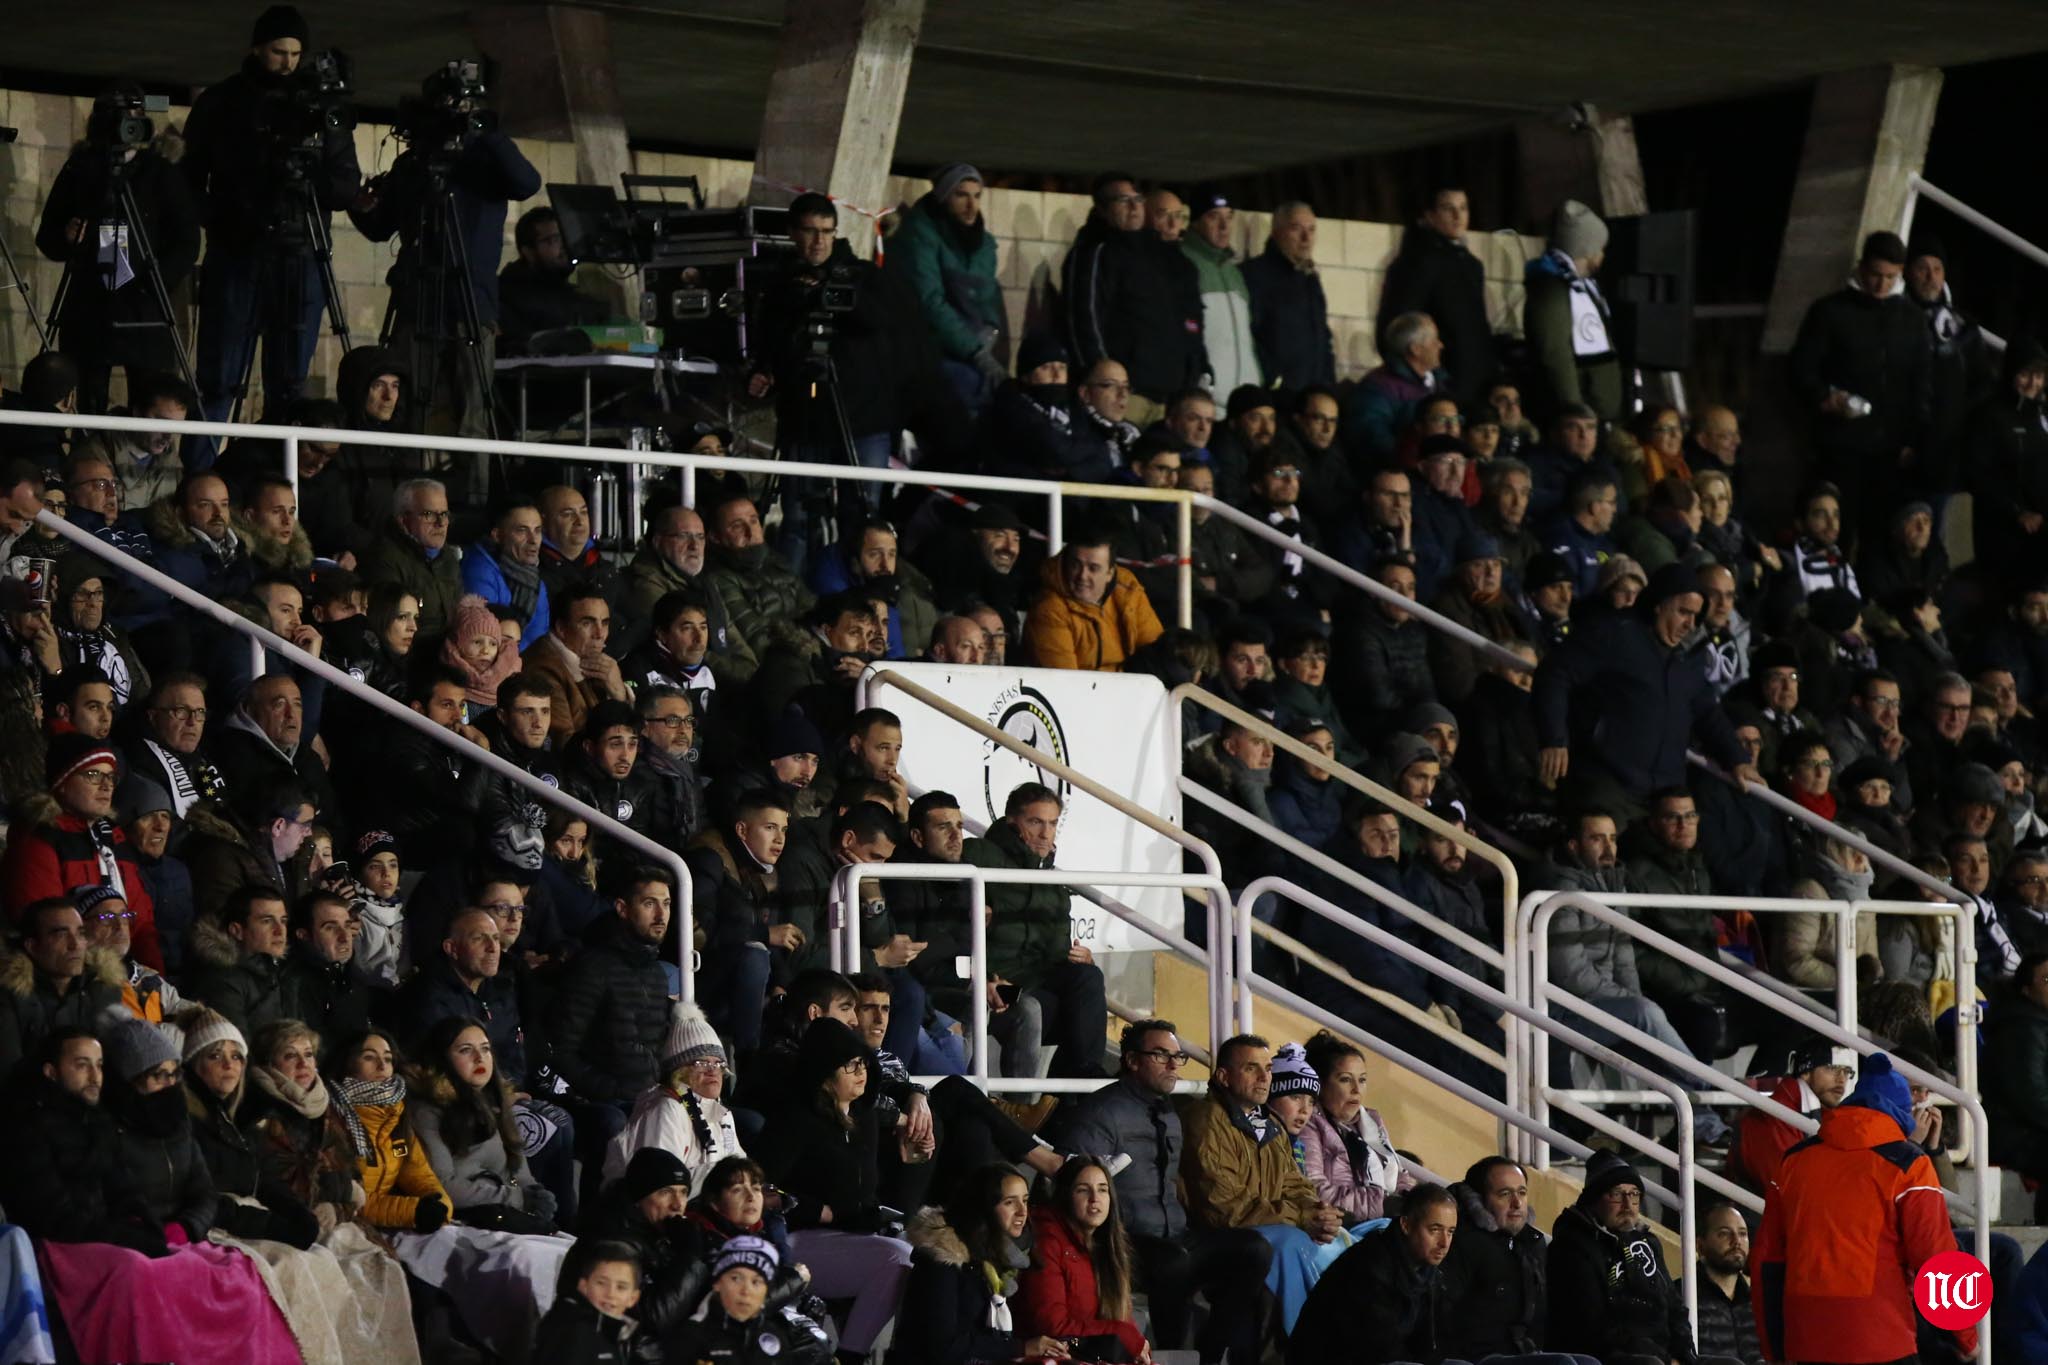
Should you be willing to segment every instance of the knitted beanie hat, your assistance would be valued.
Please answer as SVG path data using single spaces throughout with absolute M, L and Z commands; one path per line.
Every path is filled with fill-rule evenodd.
M 119 764 L 115 752 L 108 744 L 77 731 L 70 731 L 51 737 L 46 750 L 45 771 L 49 787 L 54 789 L 83 769 L 101 763 L 118 768 Z
M 308 41 L 309 33 L 307 22 L 296 7 L 289 5 L 273 5 L 264 11 L 253 24 L 249 43 L 250 47 L 260 47 L 278 39 L 293 38 L 304 44 Z
M 772 1242 L 750 1235 L 740 1235 L 728 1239 L 720 1248 L 713 1262 L 713 1280 L 737 1266 L 754 1270 L 766 1281 L 773 1282 L 779 1263 L 779 1254 Z
M 132 1017 L 108 1029 L 103 1041 L 107 1070 L 114 1077 L 125 1083 L 166 1062 L 180 1062 L 179 1052 L 170 1040 L 157 1026 Z
M 672 1011 L 663 1051 L 663 1070 L 670 1073 L 703 1058 L 724 1059 L 724 1049 L 718 1036 L 701 1008 L 693 1004 L 678 1004 Z
M 203 1006 L 179 1015 L 179 1022 L 184 1031 L 183 1060 L 189 1064 L 215 1044 L 231 1041 L 242 1047 L 246 1056 L 248 1049 L 246 1038 L 234 1022 L 216 1011 Z
M 1321 1084 L 1318 1074 L 1308 1063 L 1304 1048 L 1300 1043 L 1290 1042 L 1283 1045 L 1273 1059 L 1270 1099 L 1292 1094 L 1319 1095 Z
M 1567 199 L 1557 210 L 1549 245 L 1576 259 L 1588 258 L 1605 249 L 1609 238 L 1609 229 L 1602 219 L 1587 205 L 1577 200 Z

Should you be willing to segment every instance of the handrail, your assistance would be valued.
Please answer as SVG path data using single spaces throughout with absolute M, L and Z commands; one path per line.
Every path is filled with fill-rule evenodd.
M 1915 173 L 1908 176 L 1908 193 L 1902 216 L 1901 236 L 1909 241 L 1916 197 L 1926 197 L 2040 266 L 2048 266 L 2048 251 L 2022 237 Z
M 310 428 L 271 423 L 244 423 L 0 410 L 0 424 L 59 429 L 81 429 L 260 438 L 280 441 L 284 454 L 284 474 L 296 497 L 299 491 L 299 445 L 301 441 L 417 450 L 427 452 L 517 456 L 563 461 L 679 469 L 683 504 L 694 507 L 698 472 L 759 474 L 874 483 L 927 486 L 939 477 L 949 487 L 1016 493 L 1049 499 L 1048 525 L 1053 549 L 1060 548 L 1064 497 L 1178 504 L 1178 625 L 1192 626 L 1192 527 L 1189 509 L 1194 493 L 1126 484 L 1099 484 L 924 470 L 639 450 L 604 446 L 518 441 L 337 428 Z
M 1403 596 L 1314 546 L 1285 535 L 1266 522 L 1210 495 L 1190 494 L 1191 501 L 1257 537 L 1289 551 L 1371 596 L 1399 607 L 1408 614 L 1474 648 L 1491 661 L 1520 670 L 1531 670 L 1532 665 L 1498 644 L 1443 615 L 1430 606 Z
M 664 865 L 676 877 L 674 914 L 679 946 L 682 1000 L 688 1004 L 696 999 L 691 957 L 694 950 L 694 881 L 684 858 L 613 818 L 484 748 L 476 746 L 320 658 L 54 514 L 44 510 L 35 517 L 40 526 L 278 654 L 334 687 L 372 706 L 536 796 L 572 812 L 643 857 Z
M 869 687 L 879 683 L 894 688 L 1014 754 L 1057 776 L 1114 810 L 1167 837 L 1199 858 L 1206 874 L 1222 883 L 1221 861 L 1212 846 L 1053 756 L 1030 746 L 894 670 L 871 667 L 859 682 L 862 706 L 869 705 Z M 1212 1029 L 1217 1021 L 1231 1016 L 1232 959 L 1226 921 L 1227 898 L 1212 894 L 1209 903 L 1210 950 L 1214 960 L 1210 974 Z M 1250 1003 L 1247 998 L 1240 1006 L 1241 1027 L 1250 1028 Z M 1212 1049 L 1229 1036 L 1227 1032 L 1211 1037 Z
M 996 869 L 965 863 L 890 863 L 850 863 L 836 870 L 833 881 L 834 902 L 840 909 L 840 920 L 831 927 L 832 967 L 842 971 L 858 971 L 860 918 L 857 909 L 857 887 L 860 880 L 965 881 L 969 888 L 969 987 L 974 1049 L 969 1077 L 982 1089 L 1043 1090 L 1038 1078 L 992 1079 L 987 1074 L 987 986 L 986 919 L 980 912 L 986 885 L 1063 885 L 1081 880 L 1101 885 L 1196 885 L 1227 896 L 1227 890 L 1218 878 L 1189 874 L 1070 871 L 1059 869 Z M 1135 913 L 1116 906 L 1111 911 L 1206 969 L 1211 955 L 1177 934 L 1150 923 Z M 1229 1021 L 1215 1018 L 1212 998 L 1211 1034 L 1229 1035 Z
M 1505 958 L 1497 949 L 1384 888 L 1275 827 L 1185 775 L 1179 780 L 1182 792 L 1348 886 L 1505 971 Z M 1251 935 L 1265 938 L 1308 964 L 1389 1007 L 1412 1022 L 1429 1026 L 1428 1016 L 1421 1008 L 1361 981 L 1343 967 L 1295 939 L 1254 918 L 1235 949 L 1241 962 L 1251 961 Z M 1513 1051 L 1497 1053 L 1459 1034 L 1456 1045 L 1509 1074 L 1508 1094 L 1514 1094 Z
M 1640 941 L 1650 942 L 1669 956 L 1746 995 L 1770 1005 L 1769 994 L 1704 955 L 1668 940 L 1582 891 L 1560 891 L 1547 898 L 1537 910 L 1530 940 L 1534 952 L 1542 953 L 1547 942 L 1549 921 L 1560 908 L 1572 908 Z M 1982 1103 L 1968 1090 L 1894 1056 L 1890 1059 L 1896 1072 L 1962 1108 L 1984 1149 L 1988 1152 L 1988 1124 Z M 1976 1223 L 1976 1246 L 1988 1246 L 1991 1202 L 1990 1163 L 1980 1157 L 1972 1163 L 1977 1189 L 1973 1207 Z M 1836 1023 L 1817 1018 L 1810 1021 L 1813 1031 L 1841 1046 L 1846 1046 L 1867 1057 L 1886 1050 Z M 1989 1361 L 1989 1332 L 1980 1334 L 1979 1361 Z
M 1696 1211 L 1696 1181 L 1699 1175 L 1694 1147 L 1692 1102 L 1682 1086 L 1653 1072 L 1609 1046 L 1509 996 L 1480 979 L 1280 877 L 1263 876 L 1240 892 L 1235 912 L 1240 923 L 1250 919 L 1255 901 L 1263 894 L 1279 894 L 1347 928 L 1372 943 L 1533 1027 L 1546 1040 L 1553 1035 L 1617 1070 L 1637 1077 L 1669 1098 L 1678 1115 L 1676 1163 L 1680 1186 L 1680 1251 L 1683 1268 L 1683 1294 L 1689 1323 L 1697 1324 Z

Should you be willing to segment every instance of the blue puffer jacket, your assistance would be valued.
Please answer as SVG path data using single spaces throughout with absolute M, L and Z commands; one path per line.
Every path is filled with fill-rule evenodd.
M 488 604 L 507 605 L 513 601 L 511 589 L 487 542 L 478 541 L 463 554 L 460 567 L 463 591 L 481 596 Z M 530 648 L 548 631 L 551 619 L 548 591 L 544 581 L 538 584 L 538 598 L 532 617 L 525 625 L 520 642 L 521 652 Z

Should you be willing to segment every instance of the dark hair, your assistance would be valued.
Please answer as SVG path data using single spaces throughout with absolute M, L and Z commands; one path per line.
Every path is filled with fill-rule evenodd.
M 577 1285 L 600 1265 L 614 1263 L 631 1265 L 638 1276 L 644 1279 L 645 1268 L 640 1250 L 635 1243 L 623 1239 L 585 1237 L 574 1240 L 562 1261 L 556 1288 L 557 1298 L 577 1294 Z
M 789 983 L 784 999 L 784 1006 L 792 1020 L 797 1021 L 800 1029 L 803 1012 L 813 1005 L 828 1009 L 835 1000 L 846 999 L 857 1002 L 858 991 L 849 977 L 828 968 L 810 968 L 799 973 Z
M 1878 261 L 1903 266 L 1907 263 L 1906 246 L 1898 234 L 1887 230 L 1879 230 L 1870 234 L 1865 238 L 1859 257 L 1859 263 Z
M 1095 1272 L 1098 1290 L 1096 1312 L 1105 1319 L 1116 1321 L 1130 1320 L 1133 1279 L 1133 1251 L 1123 1221 L 1116 1187 L 1105 1158 L 1090 1153 L 1070 1156 L 1052 1179 L 1049 1199 L 1054 1211 L 1077 1241 L 1086 1246 Z M 1081 1177 L 1090 1169 L 1102 1171 L 1108 1188 L 1108 1216 L 1100 1228 L 1092 1232 L 1076 1225 L 1072 1216 L 1073 1192 Z
M 21 389 L 26 400 L 35 407 L 46 409 L 54 408 L 78 389 L 80 373 L 77 362 L 61 351 L 45 351 L 28 361 L 21 373 Z
M 57 1028 L 45 1037 L 36 1050 L 37 1062 L 42 1065 L 56 1065 L 60 1063 L 67 1043 L 82 1039 L 98 1041 L 97 1035 L 89 1028 L 74 1025 Z
M 1503 1167 L 1509 1167 L 1526 1175 L 1526 1168 L 1519 1162 L 1507 1156 L 1498 1154 L 1484 1157 L 1468 1168 L 1463 1183 L 1474 1191 L 1483 1200 L 1487 1192 L 1486 1186 L 1493 1170 Z
M 777 788 L 764 786 L 746 792 L 736 797 L 733 809 L 733 818 L 737 821 L 751 820 L 766 811 L 775 810 L 788 814 L 790 810 L 790 802 Z
M 1017 815 L 1030 805 L 1046 802 L 1050 802 L 1064 809 L 1064 802 L 1057 792 L 1045 784 L 1036 782 L 1024 782 L 1013 788 L 1006 799 L 1004 813 L 1006 818 Z
M 1177 1026 L 1171 1021 L 1159 1017 L 1134 1021 L 1126 1025 L 1120 1034 L 1119 1043 L 1120 1055 L 1132 1055 L 1144 1050 L 1143 1045 L 1146 1035 L 1153 1032 L 1164 1031 L 1177 1034 Z
M 499 710 L 504 709 L 517 698 L 522 696 L 552 699 L 552 691 L 545 677 L 537 672 L 522 671 L 512 675 L 499 684 L 497 693 Z
M 657 634 L 668 630 L 684 611 L 694 610 L 704 614 L 708 623 L 710 615 L 708 600 L 703 590 L 694 586 L 670 591 L 657 600 L 652 609 L 650 620 L 653 629 Z
M 232 890 L 221 904 L 218 920 L 223 927 L 246 923 L 255 904 L 264 901 L 274 901 L 284 905 L 286 899 L 283 893 L 268 884 L 245 883 Z
M 1418 1217 L 1427 1209 L 1442 1204 L 1450 1204 L 1455 1210 L 1458 1201 L 1444 1185 L 1429 1181 L 1412 1187 L 1402 1196 L 1402 1220 Z
M 2012 978 L 2015 989 L 2023 989 L 2040 966 L 2048 962 L 2048 951 L 2034 951 L 2023 956 L 2016 967 Z
M 269 489 L 282 488 L 296 497 L 296 491 L 288 480 L 277 474 L 264 472 L 249 479 L 242 490 L 239 505 L 246 508 L 254 507 L 260 495 Z M 300 584 L 293 578 L 270 576 L 270 580 L 286 582 L 297 588 Z
M 49 897 L 31 903 L 22 910 L 18 918 L 19 932 L 24 939 L 38 937 L 44 932 L 43 918 L 58 911 L 70 911 L 76 915 L 79 909 L 70 897 Z
M 436 661 L 412 670 L 409 682 L 409 699 L 415 703 L 424 704 L 432 700 L 435 687 L 441 685 L 450 685 L 462 690 L 466 695 L 469 685 L 466 676 L 452 666 Z
M 159 372 L 150 372 L 131 378 L 128 389 L 128 409 L 131 415 L 139 415 L 147 408 L 160 399 L 168 399 L 184 407 L 188 415 L 199 412 L 201 404 L 192 389 L 176 376 Z
M 1118 183 L 1129 183 L 1135 191 L 1139 184 L 1137 177 L 1126 171 L 1113 170 L 1100 173 L 1090 182 L 1090 199 L 1098 205 L 1106 203 L 1110 187 Z
M 885 837 L 895 847 L 906 842 L 903 827 L 892 812 L 865 798 L 850 806 L 836 816 L 831 827 L 831 842 L 835 847 L 845 835 L 852 834 L 858 843 L 866 844 Z
M 848 978 L 859 994 L 882 994 L 893 995 L 893 990 L 887 978 L 877 972 L 862 971 L 851 974 Z
M 914 830 L 922 827 L 925 817 L 935 810 L 961 809 L 961 802 L 952 793 L 941 790 L 932 790 L 925 793 L 914 800 L 908 809 L 907 827 Z
M 1254 1034 L 1245 1033 L 1233 1036 L 1223 1041 L 1218 1048 L 1215 1055 L 1216 1067 L 1221 1067 L 1234 1064 L 1231 1058 L 1234 1052 L 1253 1049 L 1263 1049 L 1270 1050 L 1271 1044 L 1264 1038 Z
M 1217 632 L 1216 643 L 1219 654 L 1226 653 L 1233 646 L 1239 644 L 1252 644 L 1270 648 L 1273 642 L 1272 632 L 1264 623 L 1250 617 L 1240 617 Z
M 828 217 L 836 224 L 838 217 L 837 207 L 831 198 L 821 193 L 807 192 L 798 195 L 788 206 L 788 219 L 793 224 L 806 217 Z
M 833 807 L 835 813 L 849 811 L 861 805 L 879 802 L 890 806 L 892 810 L 895 797 L 894 789 L 881 780 L 864 777 L 850 777 L 841 781 L 834 790 Z
M 1003 1193 L 1004 1182 L 1013 1178 L 1028 1184 L 1015 1168 L 1006 1164 L 992 1163 L 976 1169 L 961 1179 L 944 1203 L 946 1221 L 965 1245 L 972 1259 L 1005 1265 L 1009 1235 L 995 1222 L 995 1208 Z
M 515 245 L 519 248 L 531 248 L 536 245 L 539 229 L 550 224 L 559 223 L 558 215 L 552 208 L 543 206 L 528 210 L 520 216 L 515 227 Z
M 290 905 L 288 920 L 290 930 L 295 934 L 312 930 L 314 913 L 322 904 L 329 903 L 339 906 L 346 912 L 353 912 L 350 903 L 340 895 L 324 889 L 313 889 L 302 894 Z
M 741 1154 L 724 1157 L 710 1168 L 699 1187 L 698 1200 L 707 1203 L 712 1202 L 741 1175 L 751 1175 L 765 1190 L 769 1182 L 764 1168 L 753 1158 Z
M 868 731 L 878 725 L 891 725 L 900 729 L 902 725 L 900 718 L 896 713 L 881 707 L 869 707 L 853 715 L 847 731 L 848 735 L 860 735 L 864 740 Z
M 96 684 L 112 687 L 111 679 L 98 668 L 84 664 L 77 664 L 66 668 L 45 683 L 45 700 L 52 705 L 62 704 L 69 708 L 75 706 L 77 693 L 83 687 Z
M 448 1053 L 459 1036 L 470 1027 L 483 1031 L 488 1041 L 488 1029 L 482 1020 L 463 1015 L 444 1017 L 430 1027 L 418 1041 L 419 1062 L 418 1071 L 422 1082 L 413 1093 L 418 1102 L 431 1104 L 439 1111 L 441 1135 L 453 1155 L 461 1157 L 496 1134 L 503 1141 L 508 1169 L 515 1174 L 522 1168 L 524 1147 L 515 1120 L 513 1090 L 505 1075 L 495 1067 L 489 1084 L 477 1088 L 450 1067 Z M 439 1103 L 435 1093 L 445 1085 L 452 1093 L 448 1103 Z
M 1337 1062 L 1346 1057 L 1355 1056 L 1364 1061 L 1366 1055 L 1360 1046 L 1326 1029 L 1312 1036 L 1305 1045 L 1306 1060 L 1310 1068 L 1327 1084 Z
M 590 708 L 578 738 L 580 742 L 594 747 L 601 742 L 605 732 L 610 729 L 624 727 L 637 736 L 640 730 L 640 717 L 631 703 L 607 700 Z
M 351 571 L 337 569 L 322 572 L 316 575 L 305 589 L 307 607 L 325 607 L 359 594 L 366 594 L 365 584 L 359 576 Z
M 365 615 L 371 629 L 381 643 L 382 637 L 396 619 L 403 599 L 409 596 L 418 601 L 418 595 L 400 584 L 391 582 L 379 582 L 370 588 L 365 610 Z
M 657 884 L 670 890 L 672 898 L 675 893 L 674 876 L 672 870 L 660 864 L 649 862 L 641 862 L 620 867 L 614 876 L 606 878 L 613 896 L 623 900 L 632 890 L 646 885 Z
M 570 610 L 575 604 L 593 600 L 606 601 L 608 608 L 609 603 L 604 592 L 592 581 L 587 579 L 578 579 L 563 585 L 559 592 L 550 594 L 553 620 L 564 621 L 568 619 Z

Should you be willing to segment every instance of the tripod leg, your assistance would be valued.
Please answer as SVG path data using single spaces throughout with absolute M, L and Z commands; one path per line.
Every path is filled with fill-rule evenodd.
M 177 319 L 176 312 L 133 196 L 132 186 L 125 183 L 120 186 L 120 208 L 157 305 L 163 326 L 167 329 L 177 361 L 180 375 L 193 393 L 198 393 L 197 379 Z
M 447 240 L 452 246 L 451 252 L 463 315 L 462 322 L 465 332 L 463 338 L 472 379 L 476 386 L 475 399 L 482 406 L 485 432 L 491 440 L 499 438 L 495 397 L 489 365 L 483 344 L 484 331 L 470 274 L 466 245 L 460 232 L 451 192 L 446 199 Z M 465 425 L 470 414 L 464 413 Z
M 53 310 L 51 314 L 51 327 L 46 329 L 43 319 L 38 314 L 29 284 L 19 269 L 14 256 L 5 239 L 4 234 L 0 234 L 0 260 L 5 266 L 12 283 L 9 287 L 21 294 L 22 305 L 37 336 L 41 347 L 45 351 L 55 349 L 52 337 L 55 318 L 59 315 Z M 67 261 L 66 272 L 68 276 L 69 266 Z

